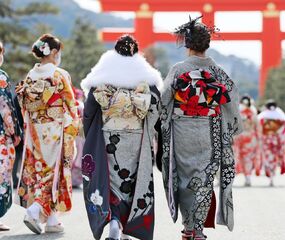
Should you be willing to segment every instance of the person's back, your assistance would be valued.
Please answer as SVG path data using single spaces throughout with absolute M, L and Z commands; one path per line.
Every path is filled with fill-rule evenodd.
M 42 229 L 39 221 L 46 222 L 45 233 L 58 232 L 63 232 L 64 228 L 57 219 L 56 215 L 57 211 L 66 212 L 70 210 L 72 206 L 71 199 L 72 190 L 71 181 L 71 164 L 74 157 L 74 141 L 78 131 L 78 122 L 76 105 L 69 74 L 64 70 L 57 67 L 60 63 L 61 56 L 62 44 L 59 39 L 49 34 L 43 34 L 33 45 L 32 51 L 35 57 L 40 60 L 28 74 L 26 78 L 18 85 L 16 89 L 23 114 L 25 129 L 25 141 L 23 152 L 23 159 L 20 178 L 16 198 L 16 203 L 27 209 L 24 222 L 29 229 L 37 234 L 41 234 Z
M 258 116 L 259 123 L 260 129 L 260 141 L 262 150 L 261 155 L 266 176 L 270 179 L 270 186 L 274 186 L 274 177 L 276 173 L 277 167 L 280 166 L 281 168 L 281 174 L 285 174 L 285 160 L 284 156 L 285 148 L 284 144 L 285 140 L 285 115 L 282 109 L 279 108 L 277 104 L 274 100 L 268 100 L 265 106 L 267 108 L 261 112 Z
M 83 81 L 81 85 L 85 92 L 89 92 L 84 111 L 84 128 L 86 139 L 84 148 L 82 168 L 85 200 L 91 228 L 96 239 L 100 239 L 105 225 L 110 222 L 109 239 L 130 239 L 125 234 L 141 239 L 153 239 L 154 218 L 154 197 L 152 163 L 152 150 L 154 131 L 154 126 L 158 119 L 158 112 L 160 101 L 160 94 L 158 89 L 162 84 L 160 73 L 149 65 L 146 61 L 138 52 L 138 43 L 130 36 L 122 36 L 117 42 L 114 50 L 109 51 L 104 54 L 88 76 Z M 140 224 L 145 218 L 150 219 L 148 231 Z
M 234 160 L 231 147 L 232 137 L 240 132 L 240 118 L 238 108 L 238 91 L 232 80 L 212 59 L 204 54 L 210 45 L 211 33 L 215 29 L 210 29 L 195 20 L 191 20 L 177 29 L 175 33 L 178 37 L 178 41 L 182 42 L 189 51 L 189 57 L 184 61 L 173 66 L 165 80 L 165 87 L 162 96 L 162 136 L 164 153 L 162 157 L 164 180 L 170 209 L 174 222 L 177 218 L 178 204 L 181 212 L 184 227 L 182 239 L 186 240 L 190 239 L 201 240 L 206 238 L 203 232 L 204 227 L 214 227 L 215 207 L 215 194 L 213 188 L 213 182 L 217 171 L 221 166 L 221 189 L 220 200 L 222 209 L 218 216 L 218 223 L 225 225 L 232 231 L 233 225 L 233 209 L 225 211 L 229 202 L 232 202 L 231 188 L 234 176 Z

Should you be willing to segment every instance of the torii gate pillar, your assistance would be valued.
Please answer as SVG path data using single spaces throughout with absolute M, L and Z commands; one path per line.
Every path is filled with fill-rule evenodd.
M 261 76 L 259 86 L 259 92 L 261 96 L 264 94 L 266 86 L 266 82 L 270 69 L 277 66 L 281 65 L 282 55 L 282 38 L 280 30 L 280 11 L 276 9 L 275 3 L 269 3 L 267 6 L 267 10 L 263 12 L 263 23 L 262 46 L 262 59 Z
M 141 49 L 145 49 L 146 48 L 154 43 L 153 34 L 153 12 L 149 10 L 149 5 L 145 3 L 141 5 L 139 11 L 136 12 L 135 25 L 135 30 L 136 28 L 135 35 L 136 39 L 139 39 L 139 44 Z

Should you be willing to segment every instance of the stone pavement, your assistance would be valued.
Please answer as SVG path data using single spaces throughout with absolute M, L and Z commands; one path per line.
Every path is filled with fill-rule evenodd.
M 218 226 L 216 230 L 211 229 L 206 231 L 209 240 L 285 240 L 285 177 L 277 177 L 275 189 L 268 187 L 269 182 L 265 177 L 253 178 L 253 188 L 243 188 L 243 178 L 239 176 L 236 180 L 234 191 L 235 213 L 235 230 L 231 233 L 224 227 Z M 88 225 L 87 214 L 86 216 L 83 200 L 82 191 L 74 190 L 74 206 L 72 212 L 61 216 L 61 219 L 65 226 L 66 232 L 62 234 L 46 235 L 48 234 L 36 235 L 32 234 L 25 226 L 22 221 L 24 214 L 24 209 L 14 205 L 12 208 L 2 220 L 5 223 L 12 227 L 10 233 L 0 233 L 0 240 L 92 240 L 93 238 Z M 155 176 L 156 208 L 156 223 L 154 240 L 180 240 L 181 220 L 179 220 L 175 226 L 172 222 L 167 207 L 160 175 L 156 170 Z

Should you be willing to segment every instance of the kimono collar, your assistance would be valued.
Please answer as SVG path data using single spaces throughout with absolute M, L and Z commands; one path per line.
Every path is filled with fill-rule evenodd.
M 119 55 L 115 50 L 111 50 L 103 54 L 99 61 L 92 69 L 85 79 L 82 79 L 81 86 L 84 91 L 86 95 L 92 87 L 96 87 L 103 84 L 108 84 L 117 87 L 128 88 L 133 89 L 137 87 L 141 82 L 147 82 L 151 86 L 156 86 L 161 90 L 163 86 L 163 81 L 160 72 L 153 68 L 146 60 L 142 55 L 136 54 L 131 57 L 127 57 Z
M 43 65 L 39 64 L 41 63 L 36 63 L 38 64 L 35 64 L 34 68 L 29 72 L 28 76 L 32 79 L 34 80 L 39 79 L 43 79 L 51 77 L 53 77 L 55 72 L 57 69 L 57 68 L 54 64 L 50 63 Z

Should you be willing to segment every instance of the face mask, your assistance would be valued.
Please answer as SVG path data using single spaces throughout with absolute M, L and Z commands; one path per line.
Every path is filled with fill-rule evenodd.
M 4 57 L 1 53 L 0 56 L 0 65 L 1 67 L 4 61 Z
M 55 57 L 55 65 L 58 66 L 61 64 L 61 51 L 59 51 Z

